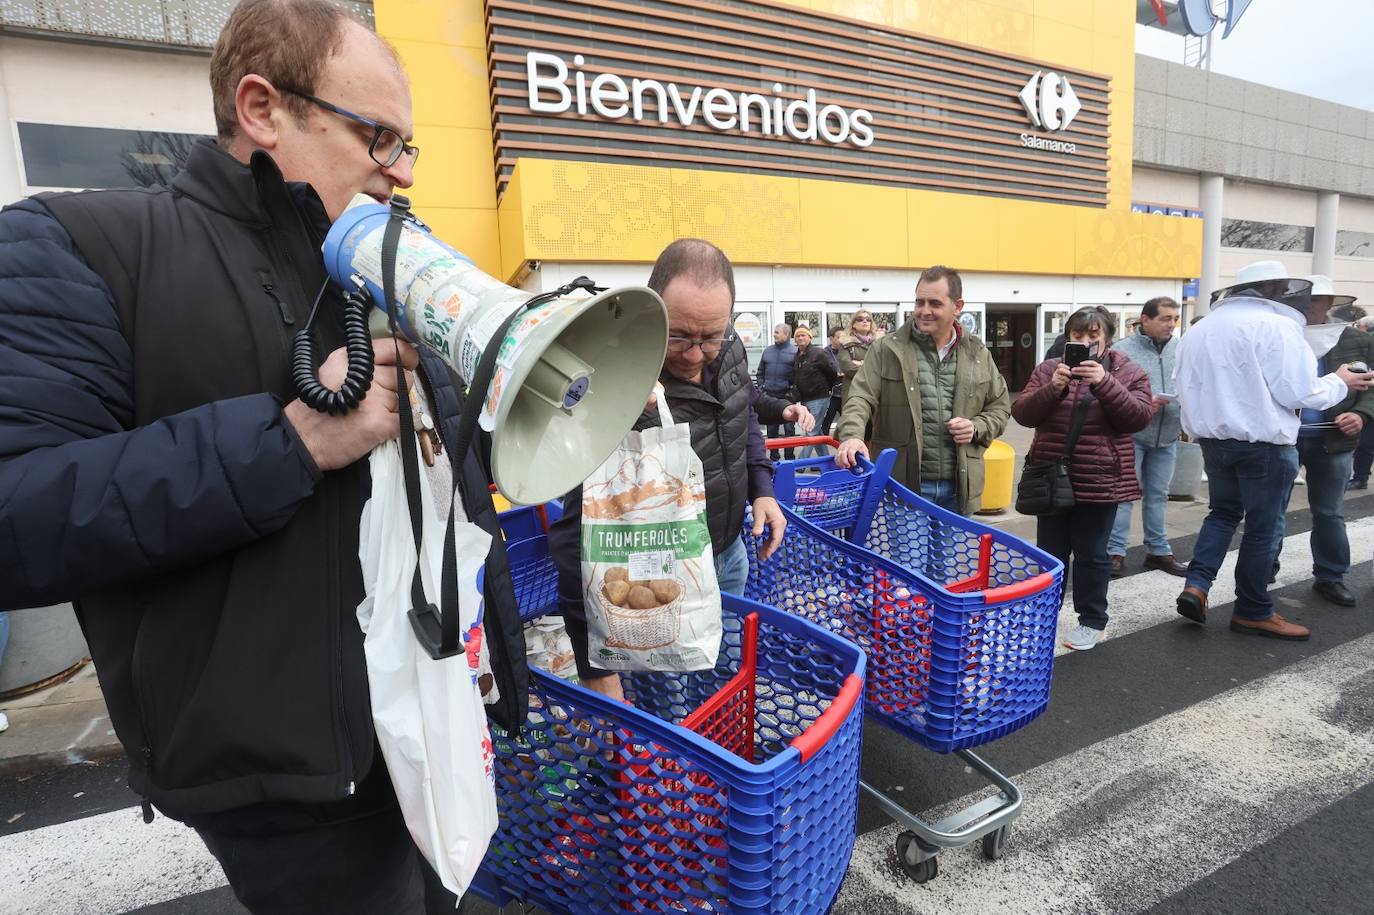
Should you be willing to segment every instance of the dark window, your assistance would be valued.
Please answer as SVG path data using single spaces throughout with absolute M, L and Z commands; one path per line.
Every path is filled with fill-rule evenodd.
M 1350 230 L 1338 230 L 1335 245 L 1335 255 L 1374 258 L 1374 232 L 1365 232 Z
M 1225 247 L 1290 252 L 1312 252 L 1314 231 L 1312 227 L 1234 219 L 1223 219 L 1221 234 L 1221 244 Z
M 135 188 L 166 184 L 184 165 L 191 147 L 202 137 L 192 134 L 66 126 L 20 122 L 18 130 L 26 182 L 29 187 L 56 188 Z

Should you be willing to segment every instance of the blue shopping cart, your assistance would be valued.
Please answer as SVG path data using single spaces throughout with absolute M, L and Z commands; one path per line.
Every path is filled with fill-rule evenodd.
M 820 913 L 828 910 L 839 890 L 853 847 L 856 824 L 865 660 L 859 648 L 820 627 L 762 604 L 724 595 L 722 649 L 715 669 L 696 673 L 641 673 L 622 675 L 628 706 L 538 670 L 531 670 L 530 714 L 519 737 L 492 731 L 500 825 L 471 889 L 499 906 L 518 899 L 558 913 L 647 912 Z M 543 533 L 506 541 L 524 618 L 556 611 L 556 579 Z
M 1015 731 L 1039 716 L 1048 705 L 1058 613 L 1062 599 L 1063 569 L 1060 561 L 1018 538 L 935 506 L 890 478 L 895 453 L 889 450 L 852 471 L 838 468 L 830 456 L 779 463 L 774 488 L 789 524 L 780 547 L 766 562 L 753 562 L 745 595 L 808 619 L 858 644 L 868 654 L 866 713 L 895 731 L 937 753 L 956 753 L 998 788 L 1000 792 L 932 825 L 865 783 L 862 787 L 905 829 L 896 840 L 899 860 L 913 878 L 922 883 L 938 874 L 938 851 L 981 841 L 986 857 L 999 858 L 1023 799 L 1013 783 L 970 749 Z

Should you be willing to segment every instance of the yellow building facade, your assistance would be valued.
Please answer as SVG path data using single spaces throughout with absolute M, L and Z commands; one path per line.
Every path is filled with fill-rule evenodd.
M 630 1 L 376 0 L 376 30 L 398 49 L 411 78 L 417 141 L 424 149 L 411 200 L 436 232 L 498 278 L 538 290 L 584 271 L 600 282 L 643 282 L 658 251 L 678 236 L 702 236 L 721 246 L 739 270 L 741 334 L 756 337 L 778 319 L 832 325 L 859 305 L 903 321 L 918 270 L 938 262 L 960 269 L 978 333 L 1037 359 L 1071 307 L 1106 303 L 1128 320 L 1150 294 L 1180 294 L 1182 282 L 1200 272 L 1201 221 L 1131 213 L 1135 5 L 1114 0 L 770 0 L 641 7 Z M 845 144 L 784 134 L 782 105 L 804 98 L 807 86 L 831 104 L 830 132 L 840 133 L 859 104 L 870 110 L 875 138 L 863 149 L 857 125 Z M 715 127 L 648 112 L 634 124 L 626 114 L 625 85 L 666 84 L 716 108 Z M 602 102 L 551 105 L 586 88 Z M 1077 88 L 1078 119 L 1065 111 L 1069 81 Z M 777 135 L 761 138 L 772 101 Z M 918 92 L 903 84 L 908 67 L 922 82 Z

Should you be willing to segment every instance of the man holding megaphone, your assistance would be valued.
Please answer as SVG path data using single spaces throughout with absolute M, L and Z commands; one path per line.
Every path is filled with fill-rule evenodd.
M 376 747 L 356 609 L 363 592 L 359 555 L 359 521 L 370 483 L 365 455 L 400 433 L 396 361 L 412 371 L 438 429 L 453 433 L 464 397 L 436 355 L 388 340 L 375 346 L 377 369 L 358 408 L 342 416 L 320 413 L 295 398 L 289 345 L 317 301 L 322 315 L 340 307 L 319 254 L 327 229 L 357 193 L 383 202 L 412 183 L 415 160 L 409 85 L 391 48 L 326 0 L 244 0 L 227 19 L 210 64 L 218 143 L 200 143 L 170 188 L 49 195 L 18 202 L 0 215 L 0 452 L 0 610 L 75 601 L 116 733 L 130 757 L 130 783 L 146 804 L 195 827 L 221 862 L 238 897 L 254 911 L 418 911 L 423 908 L 422 867 Z M 501 698 L 490 714 L 509 729 L 524 721 L 527 689 L 523 642 L 505 557 L 481 464 L 473 455 L 452 470 L 473 520 L 495 536 L 485 573 L 486 633 Z M 320 320 L 324 386 L 337 388 L 344 378 L 343 337 L 335 321 Z

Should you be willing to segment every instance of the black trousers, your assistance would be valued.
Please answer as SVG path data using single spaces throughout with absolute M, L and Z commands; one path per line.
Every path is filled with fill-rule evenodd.
M 1080 624 L 1096 630 L 1104 630 L 1108 622 L 1107 596 L 1111 565 L 1108 553 L 1108 542 L 1116 514 L 1117 504 L 1078 503 L 1070 512 L 1039 516 L 1037 520 L 1037 545 L 1064 563 L 1066 581 L 1071 577 L 1074 605 Z
M 1366 423 L 1361 432 L 1353 460 L 1352 479 L 1357 482 L 1366 483 L 1370 476 L 1371 468 L 1374 464 L 1374 423 Z
M 313 915 L 317 913 L 377 913 L 400 914 L 454 912 L 458 899 L 446 891 L 413 842 L 402 816 L 379 748 L 373 766 L 353 796 L 327 804 L 271 803 L 196 818 L 191 824 L 220 863 L 238 900 L 253 913 Z

